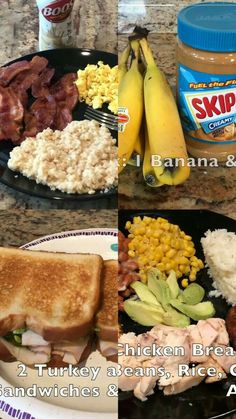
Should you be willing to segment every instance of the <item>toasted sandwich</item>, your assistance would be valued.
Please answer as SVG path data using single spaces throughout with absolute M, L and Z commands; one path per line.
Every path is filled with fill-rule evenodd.
M 103 275 L 102 278 L 102 296 L 100 309 L 97 315 L 96 320 L 96 330 L 98 338 L 98 348 L 103 356 L 112 361 L 117 362 L 117 358 L 118 348 L 117 344 L 118 340 L 118 290 L 117 286 L 118 264 L 119 263 L 115 260 L 104 261 Z
M 4 361 L 12 361 L 17 360 L 31 366 L 36 363 L 44 363 L 55 366 L 80 363 L 89 354 L 94 326 L 94 320 L 100 304 L 101 288 L 101 276 L 103 265 L 103 260 L 99 255 L 85 254 L 75 254 L 57 253 L 0 248 L 0 359 Z

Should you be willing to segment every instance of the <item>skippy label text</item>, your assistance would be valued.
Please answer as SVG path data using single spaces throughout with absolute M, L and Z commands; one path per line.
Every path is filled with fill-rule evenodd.
M 217 130 L 221 129 L 230 125 L 234 127 L 236 123 L 236 75 L 212 75 L 190 70 L 187 67 L 180 65 L 178 70 L 179 72 L 179 95 L 178 99 L 180 112 L 182 121 L 185 131 L 192 131 L 201 130 L 206 134 L 210 134 Z M 236 130 L 232 130 L 232 138 L 227 138 L 227 141 L 231 140 L 235 142 L 236 136 Z M 224 135 L 222 135 L 222 142 L 224 142 Z

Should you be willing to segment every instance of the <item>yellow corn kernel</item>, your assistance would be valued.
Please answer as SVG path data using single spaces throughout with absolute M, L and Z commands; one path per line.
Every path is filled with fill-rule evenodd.
M 167 222 L 168 223 L 164 223 L 163 226 L 163 230 L 165 231 L 169 231 L 170 227 L 169 223 Z
M 169 263 L 166 263 L 166 268 L 164 269 L 168 272 L 173 269 L 172 268 L 171 262 L 167 262 Z
M 204 264 L 202 260 L 200 259 L 198 259 L 198 265 L 200 269 L 203 269 L 204 268 Z
M 131 222 L 129 221 L 127 221 L 125 225 L 125 229 L 129 230 L 131 227 Z
M 158 263 L 157 266 L 157 267 L 160 271 L 164 271 L 165 268 L 164 263 L 160 262 L 162 263 Z
M 157 250 L 155 253 L 155 261 L 158 262 L 162 259 L 163 255 L 162 252 L 161 252 Z
M 165 255 L 162 259 L 162 263 L 164 263 L 165 264 L 170 262 L 169 257 L 168 259 Z
M 179 267 L 178 268 L 181 273 L 185 273 L 186 267 L 186 265 L 179 265 Z
M 140 262 L 144 264 L 147 264 L 148 262 L 148 258 L 145 256 L 140 256 L 139 259 Z
M 189 264 L 189 260 L 185 257 L 184 256 L 177 258 L 178 263 L 183 265 L 188 264 Z
M 166 253 L 170 250 L 170 246 L 166 244 L 163 244 L 163 249 L 164 253 Z
M 182 277 L 182 273 L 178 270 L 175 271 L 176 273 L 177 280 L 178 279 Z
M 182 279 L 181 284 L 183 288 L 186 288 L 188 285 L 188 280 L 189 279 L 186 278 Z
M 141 276 L 140 274 L 141 280 L 142 283 L 146 283 L 147 281 L 147 275 L 146 274 L 142 274 Z
M 128 238 L 132 238 L 133 239 L 134 238 L 134 234 L 130 234 L 129 233 Z
M 151 217 L 144 216 L 143 221 L 146 225 L 151 224 L 149 223 L 153 220 L 152 219 Z
M 166 252 L 166 257 L 170 258 L 170 259 L 174 257 L 176 254 L 176 250 L 175 249 L 171 249 Z
M 195 274 L 191 272 L 189 276 L 189 280 L 192 282 L 196 280 L 196 274 Z
M 192 263 L 191 261 L 191 266 L 196 268 L 200 265 L 198 265 L 198 261 L 193 261 Z
M 188 241 L 192 241 L 192 237 L 189 235 L 184 235 L 184 240 Z
M 138 224 L 141 223 L 141 217 L 139 216 L 137 216 L 133 218 L 133 222 L 134 224 Z
M 170 260 L 171 269 L 175 270 L 177 268 L 177 264 L 175 260 Z
M 161 235 L 161 231 L 158 229 L 156 229 L 153 233 L 153 237 L 155 238 L 159 238 Z
M 129 256 L 131 257 L 135 257 L 135 251 L 133 250 L 129 250 L 128 253 Z
M 158 216 L 157 221 L 162 224 L 167 223 L 168 223 L 168 220 L 165 219 L 161 217 L 159 217 Z

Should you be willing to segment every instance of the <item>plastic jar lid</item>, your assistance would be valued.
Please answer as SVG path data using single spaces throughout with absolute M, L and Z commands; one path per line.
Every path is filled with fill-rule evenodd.
M 217 2 L 210 2 L 189 6 L 180 11 L 178 18 L 178 36 L 181 41 L 191 47 L 202 50 L 218 52 L 236 52 L 236 3 Z

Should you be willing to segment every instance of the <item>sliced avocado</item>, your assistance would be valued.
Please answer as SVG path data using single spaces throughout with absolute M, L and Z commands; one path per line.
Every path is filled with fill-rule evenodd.
M 148 288 L 150 289 L 164 309 L 169 303 L 171 299 L 171 295 L 169 287 L 165 280 L 161 279 L 157 280 L 155 276 L 148 273 Z
M 145 302 L 128 299 L 124 303 L 124 310 L 128 315 L 131 319 L 142 325 L 147 326 L 153 326 L 159 323 L 162 323 L 163 318 L 163 314 L 157 306 L 152 305 Z
M 171 298 L 173 299 L 177 298 L 180 292 L 180 288 L 179 288 L 175 272 L 172 270 L 169 275 L 166 281 L 170 289 Z
M 194 305 L 199 303 L 203 300 L 205 293 L 205 292 L 204 288 L 199 285 L 200 284 L 193 283 L 189 285 L 188 286 L 188 287 L 184 289 L 182 296 L 183 296 L 183 302 L 187 304 Z
M 180 292 L 177 298 L 178 301 L 183 302 L 184 302 L 183 293 L 183 292 L 181 289 Z
M 189 305 L 181 302 L 177 300 L 171 300 L 170 303 L 171 305 L 182 313 L 196 321 L 201 320 L 203 320 L 214 316 L 215 312 L 215 310 L 213 304 L 209 301 L 196 304 L 197 305 Z
M 187 327 L 190 323 L 190 318 L 184 314 L 181 313 L 173 308 L 174 307 L 169 306 L 166 310 L 166 312 L 163 317 L 163 323 L 166 325 L 176 327 Z
M 146 285 L 139 281 L 136 281 L 130 284 L 131 288 L 133 288 L 136 293 L 141 301 L 152 304 L 156 304 L 159 305 L 159 304 L 156 298 Z

